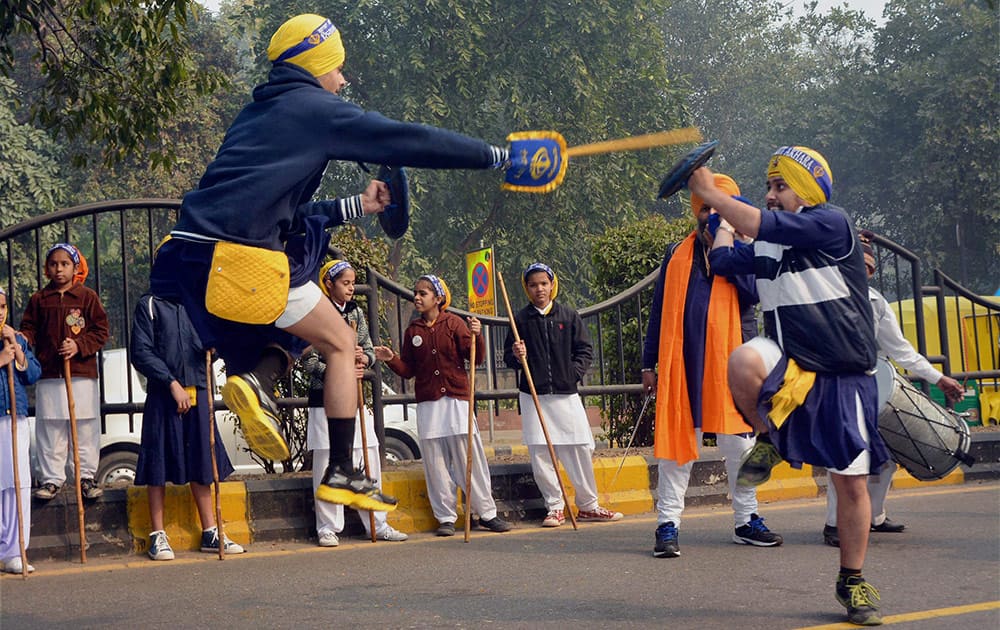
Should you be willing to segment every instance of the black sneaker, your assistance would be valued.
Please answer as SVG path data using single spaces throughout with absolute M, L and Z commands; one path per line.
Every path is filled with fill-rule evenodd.
M 454 536 L 456 532 L 455 524 L 452 522 L 441 522 L 435 533 L 440 537 L 447 537 Z
M 479 525 L 484 528 L 494 532 L 506 532 L 511 529 L 511 525 L 498 516 L 495 516 L 491 519 L 485 519 L 481 517 L 479 519 Z
M 95 499 L 103 495 L 103 490 L 93 479 L 85 478 L 80 481 L 82 497 L 86 499 Z
M 345 505 L 353 508 L 374 511 L 391 511 L 397 508 L 397 499 L 382 493 L 373 480 L 368 478 L 361 470 L 345 471 L 339 467 L 330 466 L 327 470 L 323 480 L 316 493 L 316 498 L 326 502 Z
M 839 547 L 839 534 L 836 526 L 824 525 L 823 532 L 824 543 L 832 547 Z
M 752 514 L 748 523 L 740 527 L 735 529 L 733 540 L 735 543 L 765 547 L 780 546 L 783 542 L 783 538 L 779 535 L 769 530 L 764 523 L 764 519 L 760 517 L 756 514 Z
M 763 440 L 759 436 L 754 445 L 743 459 L 737 477 L 737 484 L 743 487 L 753 487 L 764 483 L 770 478 L 772 469 L 783 460 L 775 446 L 768 440 Z
M 890 533 L 899 533 L 905 530 L 905 524 L 894 522 L 887 517 L 880 525 L 871 525 L 870 530 L 871 532 Z
M 218 553 L 219 549 L 219 542 L 218 527 L 216 526 L 207 530 L 203 530 L 201 540 L 200 551 L 208 553 Z M 240 545 L 231 540 L 228 536 L 224 536 L 224 554 L 227 555 L 241 554 L 245 553 L 245 549 Z
M 653 553 L 653 557 L 678 557 L 680 554 L 678 542 L 678 530 L 672 521 L 658 525 L 655 535 L 655 544 Z
M 869 583 L 860 575 L 838 576 L 835 592 L 837 601 L 847 609 L 848 621 L 856 625 L 869 626 L 882 625 L 883 621 L 880 613 L 878 604 L 880 597 L 876 588 Z

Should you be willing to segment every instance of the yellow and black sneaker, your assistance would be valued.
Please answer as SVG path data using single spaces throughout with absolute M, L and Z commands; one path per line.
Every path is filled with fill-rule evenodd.
M 291 455 L 280 428 L 276 403 L 266 387 L 253 372 L 229 377 L 222 389 L 222 398 L 230 410 L 237 414 L 243 434 L 248 446 L 254 453 L 263 458 L 276 461 L 287 460 Z
M 345 505 L 357 509 L 362 509 L 372 511 L 391 511 L 397 508 L 397 499 L 382 493 L 373 480 L 369 479 L 361 470 L 345 471 L 339 467 L 330 466 L 327 470 L 323 481 L 317 489 L 316 498 L 325 502 Z
M 848 576 L 840 575 L 837 580 L 835 592 L 837 601 L 846 608 L 849 622 L 856 625 L 867 626 L 882 625 L 883 621 L 879 609 L 880 596 L 877 589 L 869 583 L 860 575 L 852 575 Z

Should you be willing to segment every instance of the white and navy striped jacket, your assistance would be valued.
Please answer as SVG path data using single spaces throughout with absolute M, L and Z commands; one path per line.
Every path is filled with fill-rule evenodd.
M 745 273 L 752 267 L 763 314 L 765 334 L 778 343 L 786 354 L 809 371 L 841 373 L 862 372 L 874 369 L 877 355 L 872 312 L 868 299 L 868 286 L 862 251 L 858 245 L 853 223 L 844 210 L 828 203 L 794 212 L 762 210 L 760 229 L 752 248 L 727 249 L 713 255 L 710 262 L 718 274 Z

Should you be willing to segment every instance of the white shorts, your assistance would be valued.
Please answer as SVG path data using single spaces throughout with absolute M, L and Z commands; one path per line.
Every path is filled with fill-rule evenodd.
M 320 288 L 312 280 L 304 285 L 290 288 L 286 308 L 275 322 L 276 327 L 284 329 L 294 325 L 303 319 L 324 297 Z

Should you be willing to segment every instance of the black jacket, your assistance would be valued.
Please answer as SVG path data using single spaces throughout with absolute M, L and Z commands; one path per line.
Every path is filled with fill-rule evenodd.
M 588 330 L 578 313 L 572 309 L 555 302 L 547 315 L 543 316 L 533 305 L 529 304 L 514 316 L 520 336 L 526 345 L 528 365 L 537 394 L 568 394 L 577 393 L 577 384 L 582 382 L 584 375 L 592 363 L 593 351 Z M 520 360 L 513 355 L 512 347 L 514 342 L 513 333 L 509 332 L 505 341 L 504 359 L 508 367 L 520 370 L 521 366 Z M 531 393 L 524 373 L 519 375 L 519 388 L 522 392 Z

